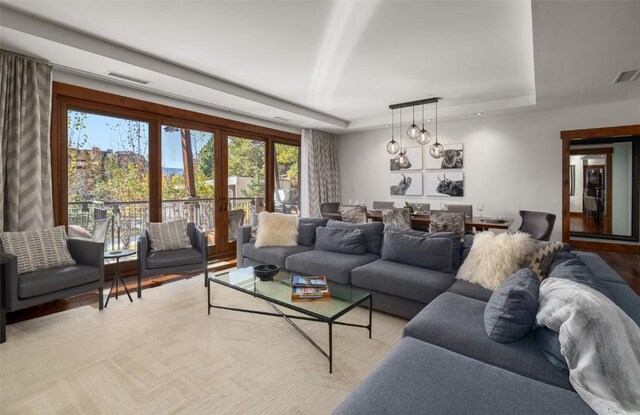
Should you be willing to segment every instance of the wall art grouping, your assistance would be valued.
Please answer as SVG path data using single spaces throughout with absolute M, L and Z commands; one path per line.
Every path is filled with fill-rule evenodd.
M 427 151 L 426 169 L 462 169 L 464 165 L 463 144 L 443 144 L 444 150 L 444 155 L 440 158 L 433 158 Z
M 423 170 L 423 161 L 424 147 L 419 147 L 408 147 L 406 155 L 410 161 L 410 165 L 405 168 L 400 167 L 398 160 L 400 154 L 390 159 L 390 171 L 419 170 Z
M 397 160 L 400 155 L 390 158 L 390 196 L 419 196 L 423 195 L 437 197 L 464 197 L 464 176 L 462 170 L 464 166 L 464 159 L 463 144 L 444 144 L 444 155 L 440 158 L 435 158 L 430 155 L 427 146 L 408 147 L 406 154 L 410 161 L 410 165 L 405 168 L 401 168 Z M 428 169 L 424 174 L 425 183 L 423 189 L 423 169 Z

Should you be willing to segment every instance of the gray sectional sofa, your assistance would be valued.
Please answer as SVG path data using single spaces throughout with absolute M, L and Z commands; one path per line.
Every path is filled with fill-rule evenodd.
M 418 266 L 412 257 L 400 262 L 390 253 L 392 240 L 381 234 L 382 248 L 378 253 L 368 252 L 362 255 L 351 255 L 315 249 L 313 244 L 289 248 L 255 248 L 250 238 L 250 227 L 238 229 L 238 267 L 247 266 L 265 262 L 278 264 L 293 272 L 326 275 L 328 279 L 341 284 L 347 284 L 372 292 L 374 308 L 411 319 L 404 329 L 403 338 L 386 358 L 336 410 L 334 414 L 462 414 L 466 413 L 483 414 L 589 414 L 593 412 L 572 388 L 567 374 L 552 365 L 538 344 L 533 331 L 516 342 L 498 343 L 487 336 L 483 320 L 484 310 L 492 292 L 478 285 L 455 279 L 457 268 L 466 259 L 473 242 L 473 236 L 465 236 L 461 243 L 452 246 L 451 271 L 444 272 Z M 578 258 L 586 264 L 610 294 L 610 298 L 640 326 L 640 299 L 617 273 L 596 254 L 575 252 L 563 256 L 555 262 L 565 261 L 569 257 Z M 341 227 L 345 225 L 320 219 L 301 219 L 301 223 L 310 222 L 317 226 Z M 380 225 L 369 225 L 370 230 Z

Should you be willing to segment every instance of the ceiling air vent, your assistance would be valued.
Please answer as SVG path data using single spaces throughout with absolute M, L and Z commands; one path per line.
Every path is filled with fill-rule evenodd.
M 640 76 L 640 69 L 633 69 L 635 70 L 623 71 L 625 72 L 620 72 L 616 78 L 613 82 L 613 84 L 615 84 L 625 82 L 633 81 L 637 80 Z
M 105 74 L 108 76 L 135 83 L 143 85 L 146 85 L 150 83 L 150 81 L 145 80 L 120 73 L 113 71 L 109 71 Z
M 279 116 L 274 116 L 273 118 L 280 121 L 287 122 L 293 122 L 293 120 L 289 119 Z

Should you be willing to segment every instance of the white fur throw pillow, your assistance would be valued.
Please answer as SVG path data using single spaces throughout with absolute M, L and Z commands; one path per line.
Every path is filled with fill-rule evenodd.
M 475 237 L 469 255 L 459 269 L 456 278 L 480 285 L 492 291 L 496 290 L 508 277 L 521 268 L 524 261 L 537 250 L 537 244 L 528 234 L 517 232 L 512 234 L 506 233 L 497 234 L 487 231 L 479 233 Z
M 258 225 L 256 235 L 255 247 L 259 248 L 273 246 L 297 246 L 298 228 L 298 216 L 279 213 L 261 212 L 258 217 Z

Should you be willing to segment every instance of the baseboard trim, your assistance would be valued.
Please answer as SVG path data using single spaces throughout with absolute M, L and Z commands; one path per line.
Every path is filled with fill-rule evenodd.
M 571 249 L 597 250 L 619 252 L 629 253 L 640 254 L 640 245 L 619 244 L 615 243 L 610 243 L 596 242 L 577 240 L 570 240 L 569 244 L 573 248 Z

